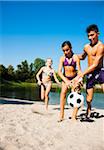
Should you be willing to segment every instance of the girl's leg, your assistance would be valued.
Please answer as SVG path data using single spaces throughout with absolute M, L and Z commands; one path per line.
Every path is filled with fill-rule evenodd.
M 48 106 L 49 98 L 49 93 L 51 89 L 52 83 L 48 83 L 46 87 L 45 96 L 45 100 L 46 110 L 48 110 Z
M 67 88 L 66 84 L 63 82 L 62 83 L 62 87 L 60 97 L 60 117 L 59 121 L 62 121 L 64 118 L 64 107 L 66 102 L 66 98 Z
M 41 100 L 44 100 L 45 96 L 45 89 L 44 85 L 41 85 Z

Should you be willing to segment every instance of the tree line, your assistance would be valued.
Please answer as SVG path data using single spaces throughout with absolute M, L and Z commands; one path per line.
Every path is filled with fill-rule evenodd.
M 18 66 L 17 64 L 17 69 L 13 69 L 15 68 L 11 65 L 10 64 L 7 68 L 2 64 L 0 64 L 0 81 L 2 82 L 3 80 L 14 81 L 19 82 L 17 81 L 26 82 L 36 82 L 36 75 L 38 71 L 41 67 L 45 65 L 45 60 L 44 60 L 40 58 L 36 58 L 33 63 L 29 64 L 27 60 L 22 61 Z
M 10 64 L 7 68 L 2 64 L 0 64 L 0 82 L 3 82 L 5 80 L 9 81 L 22 82 L 31 82 L 29 83 L 35 82 L 35 83 L 37 82 L 36 77 L 36 75 L 40 68 L 45 65 L 45 60 L 40 58 L 36 58 L 33 63 L 29 64 L 27 60 L 22 61 L 21 63 L 17 65 L 17 69 L 13 69 L 15 68 L 11 65 Z M 61 78 L 59 77 L 57 72 L 56 71 L 56 75 L 59 81 L 61 81 Z M 84 76 L 84 82 L 86 82 L 86 78 Z M 53 77 L 53 81 L 54 83 L 54 79 Z

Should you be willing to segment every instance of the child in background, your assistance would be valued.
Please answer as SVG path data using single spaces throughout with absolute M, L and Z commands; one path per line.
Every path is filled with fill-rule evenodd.
M 36 77 L 38 81 L 38 83 L 41 87 L 41 99 L 44 100 L 45 100 L 46 111 L 47 110 L 48 110 L 49 95 L 49 93 L 51 89 L 52 85 L 52 78 L 53 76 L 57 84 L 58 83 L 60 86 L 60 83 L 57 78 L 54 70 L 52 67 L 52 63 L 53 63 L 51 58 L 47 58 L 46 63 L 46 65 L 41 68 L 37 74 Z M 40 75 L 42 75 L 42 77 L 40 80 Z

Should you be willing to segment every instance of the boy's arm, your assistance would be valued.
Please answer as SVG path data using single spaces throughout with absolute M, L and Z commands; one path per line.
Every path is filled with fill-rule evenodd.
M 85 50 L 83 50 L 83 53 L 78 55 L 78 57 L 80 60 L 84 60 L 86 58 L 87 54 Z
M 95 59 L 93 63 L 94 64 L 90 66 L 83 72 L 82 76 L 83 76 L 95 70 L 99 63 L 101 59 L 104 55 L 104 48 L 101 44 L 101 46 L 99 46 L 99 50 L 97 51 Z

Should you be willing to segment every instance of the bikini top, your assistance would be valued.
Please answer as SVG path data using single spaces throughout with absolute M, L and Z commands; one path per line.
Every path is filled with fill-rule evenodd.
M 69 63 L 66 57 L 65 58 L 63 65 L 66 66 L 71 66 L 75 68 L 76 68 L 76 63 L 72 57 L 72 61 Z
M 43 77 L 49 76 L 51 79 L 53 76 L 53 72 L 51 71 L 44 71 L 42 74 Z

